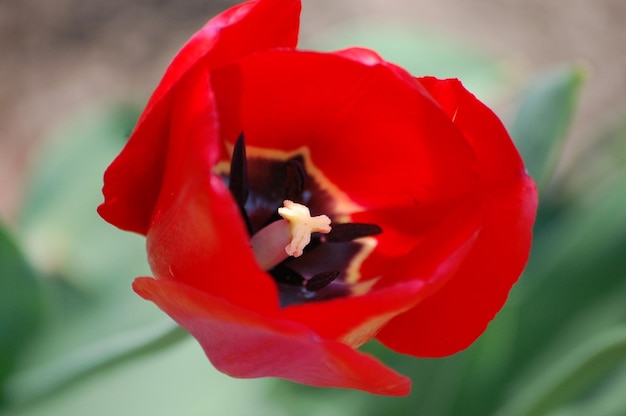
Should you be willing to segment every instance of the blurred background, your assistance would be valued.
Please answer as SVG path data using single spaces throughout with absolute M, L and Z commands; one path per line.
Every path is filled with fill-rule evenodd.
M 456 76 L 504 119 L 540 186 L 541 202 L 531 262 L 506 307 L 474 347 L 442 360 L 418 360 L 388 353 L 374 342 L 364 348 L 414 380 L 414 392 L 406 399 L 392 399 L 348 391 L 315 389 L 275 380 L 233 380 L 214 371 L 197 345 L 173 327 L 165 316 L 134 294 L 129 286 L 134 276 L 148 274 L 142 238 L 117 231 L 97 217 L 102 172 L 121 148 L 140 111 L 178 48 L 211 17 L 236 2 L 208 0 L 5 0 L 0 3 L 0 384 L 0 415 L 129 415 L 133 414 L 230 415 L 480 415 L 626 416 L 626 107 L 626 3 L 622 0 L 503 0 L 495 3 L 484 0 L 303 0 L 301 47 L 327 51 L 355 45 L 371 47 L 416 75 Z

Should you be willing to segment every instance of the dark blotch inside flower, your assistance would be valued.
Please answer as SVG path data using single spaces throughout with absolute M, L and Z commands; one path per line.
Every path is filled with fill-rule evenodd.
M 306 171 L 301 161 L 295 158 L 289 160 L 286 165 L 285 192 L 285 199 L 300 203 L 302 203 L 301 199 L 304 191 L 307 178 Z
M 224 178 L 240 210 L 242 217 L 251 236 L 273 223 L 283 219 L 278 213 L 278 208 L 282 207 L 285 200 L 294 201 L 309 208 L 312 216 L 327 215 L 331 220 L 331 230 L 328 234 L 312 233 L 310 242 L 299 257 L 289 257 L 267 270 L 277 284 L 281 306 L 285 306 L 311 301 L 318 301 L 351 294 L 354 284 L 346 281 L 348 270 L 353 260 L 363 249 L 363 243 L 357 239 L 378 235 L 383 230 L 375 224 L 355 223 L 333 223 L 333 199 L 312 176 L 308 175 L 303 156 L 299 155 L 286 160 L 257 157 L 249 158 L 246 153 L 244 133 L 241 133 L 234 145 L 229 175 Z

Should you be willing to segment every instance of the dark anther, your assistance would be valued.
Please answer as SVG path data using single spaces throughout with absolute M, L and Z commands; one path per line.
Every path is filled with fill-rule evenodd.
M 374 224 L 360 223 L 334 223 L 330 232 L 324 236 L 326 242 L 347 242 L 358 238 L 377 235 L 381 233 L 382 229 L 378 226 Z
M 248 198 L 249 191 L 249 187 L 247 167 L 247 162 L 244 136 L 243 131 L 239 136 L 235 144 L 232 155 L 229 179 L 229 189 L 236 201 L 250 234 L 253 232 L 245 209 L 245 205 Z
M 305 289 L 312 292 L 321 290 L 327 286 L 339 276 L 340 272 L 338 271 L 328 271 L 326 272 L 318 273 L 305 282 Z
M 248 183 L 247 164 L 244 134 L 241 132 L 235 144 L 232 157 L 229 180 L 229 189 L 236 200 L 237 204 L 242 208 L 244 207 L 248 197 L 249 190 Z
M 268 272 L 272 275 L 276 282 L 296 286 L 302 286 L 305 281 L 304 277 L 297 272 L 288 267 L 283 264 L 279 264 L 272 269 Z
M 285 190 L 285 199 L 291 200 L 296 202 L 300 202 L 305 185 L 307 175 L 303 164 L 299 160 L 294 158 L 288 161 L 286 165 Z

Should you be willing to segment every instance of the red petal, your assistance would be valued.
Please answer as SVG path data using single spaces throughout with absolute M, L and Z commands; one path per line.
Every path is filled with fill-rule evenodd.
M 354 347 L 358 347 L 371 339 L 389 320 L 412 307 L 421 300 L 426 292 L 424 288 L 425 284 L 420 281 L 413 281 L 371 291 L 363 295 L 350 297 L 338 298 L 322 302 L 313 302 L 289 307 L 281 310 L 280 317 L 300 323 L 324 338 L 336 339 Z
M 199 65 L 210 68 L 225 64 L 245 55 L 270 48 L 283 47 L 291 48 L 296 46 L 299 23 L 300 2 L 296 0 L 259 0 L 239 5 L 215 17 L 188 42 L 174 59 L 147 105 L 127 145 L 105 173 L 105 185 L 103 191 L 106 200 L 99 208 L 100 215 L 106 220 L 122 229 L 145 234 L 161 187 L 168 141 L 177 139 L 167 135 L 172 107 L 172 93 L 186 73 Z
M 358 352 L 339 342 L 324 339 L 302 326 L 286 321 L 264 317 L 237 307 L 221 299 L 206 294 L 174 281 L 158 281 L 148 278 L 137 278 L 133 286 L 136 292 L 143 297 L 154 302 L 177 322 L 188 330 L 200 343 L 210 360 L 217 369 L 232 376 L 244 378 L 267 377 L 278 377 L 313 386 L 347 388 L 363 390 L 371 393 L 402 396 L 410 392 L 410 380 L 396 373 L 373 358 Z
M 155 91 L 148 104 L 148 109 L 155 103 L 161 100 L 178 80 L 195 65 L 199 63 L 209 68 L 215 68 L 232 62 L 244 56 L 257 52 L 274 48 L 295 48 L 297 43 L 301 5 L 300 0 L 256 0 L 237 5 L 214 17 L 185 44 L 168 68 L 163 79 Z
M 454 353 L 469 346 L 485 329 L 487 325 L 503 305 L 513 284 L 517 281 L 527 260 L 531 241 L 531 232 L 536 212 L 537 200 L 536 190 L 532 179 L 525 174 L 521 159 L 504 127 L 497 116 L 463 87 L 458 80 L 438 80 L 434 78 L 423 78 L 419 81 L 429 92 L 464 135 L 476 154 L 482 189 L 475 195 L 481 202 L 477 237 L 472 246 L 466 247 L 469 252 L 462 258 L 457 258 L 458 268 L 440 290 L 410 311 L 394 319 L 381 331 L 378 338 L 392 349 L 418 356 L 440 356 Z M 414 266 L 405 268 L 409 273 L 419 266 L 419 261 Z M 405 331 L 408 326 L 413 329 L 409 332 Z M 444 236 L 453 234 L 439 233 Z
M 355 60 L 353 55 L 364 56 L 364 52 L 333 54 L 291 51 L 270 51 L 245 57 L 230 73 L 220 75 L 232 90 L 243 91 L 241 101 L 224 98 L 226 91 L 216 90 L 221 120 L 233 119 L 231 115 L 241 111 L 241 121 L 248 145 L 264 148 L 291 151 L 306 147 L 315 166 L 338 188 L 347 192 L 352 200 L 367 207 L 413 206 L 418 203 L 453 199 L 473 188 L 476 179 L 474 155 L 462 136 L 446 115 L 415 80 L 400 74 L 398 67 L 376 61 L 376 55 L 370 54 L 367 63 Z M 238 76 L 243 86 L 235 86 Z
M 213 98 L 207 70 L 202 67 L 196 67 L 185 75 L 171 95 L 172 106 L 168 135 L 173 138 L 167 150 L 166 168 L 161 191 L 147 236 L 148 256 L 153 273 L 160 279 L 177 279 L 218 297 L 222 297 L 237 305 L 245 305 L 252 310 L 275 311 L 278 307 L 277 289 L 270 276 L 260 269 L 249 246 L 248 237 L 239 211 L 221 178 L 211 172 L 219 152 L 217 136 L 217 122 L 213 108 Z
M 487 199 L 488 207 L 484 214 L 483 223 L 475 243 L 452 278 L 443 288 L 408 312 L 393 319 L 376 337 L 387 346 L 397 351 L 417 356 L 430 357 L 449 355 L 467 347 L 484 331 L 487 325 L 503 305 L 513 284 L 517 281 L 527 260 L 531 241 L 531 230 L 535 215 L 537 202 L 535 186 L 531 178 L 523 174 L 498 189 L 492 189 Z
M 455 79 L 440 80 L 431 77 L 419 78 L 419 81 L 429 92 L 454 123 L 462 131 L 465 138 L 472 148 L 478 160 L 481 179 L 486 183 L 502 183 L 524 171 L 524 167 L 521 159 L 503 124 L 493 112 L 462 86 L 461 82 Z

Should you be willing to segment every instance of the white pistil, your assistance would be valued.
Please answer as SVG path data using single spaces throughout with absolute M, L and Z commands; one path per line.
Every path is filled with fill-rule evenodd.
M 251 245 L 260 266 L 265 270 L 269 270 L 290 256 L 297 257 L 301 256 L 305 247 L 310 243 L 312 232 L 327 233 L 331 231 L 330 220 L 326 215 L 311 217 L 309 209 L 303 205 L 286 200 L 283 207 L 278 209 L 278 213 L 283 219 L 272 223 L 260 230 L 251 237 Z
M 289 200 L 284 200 L 284 207 L 278 208 L 279 215 L 290 223 L 291 241 L 285 248 L 287 254 L 294 257 L 302 256 L 304 248 L 311 242 L 311 236 L 312 232 L 329 233 L 331 229 L 330 225 L 331 221 L 328 216 L 322 215 L 311 217 L 309 209 L 305 206 Z

